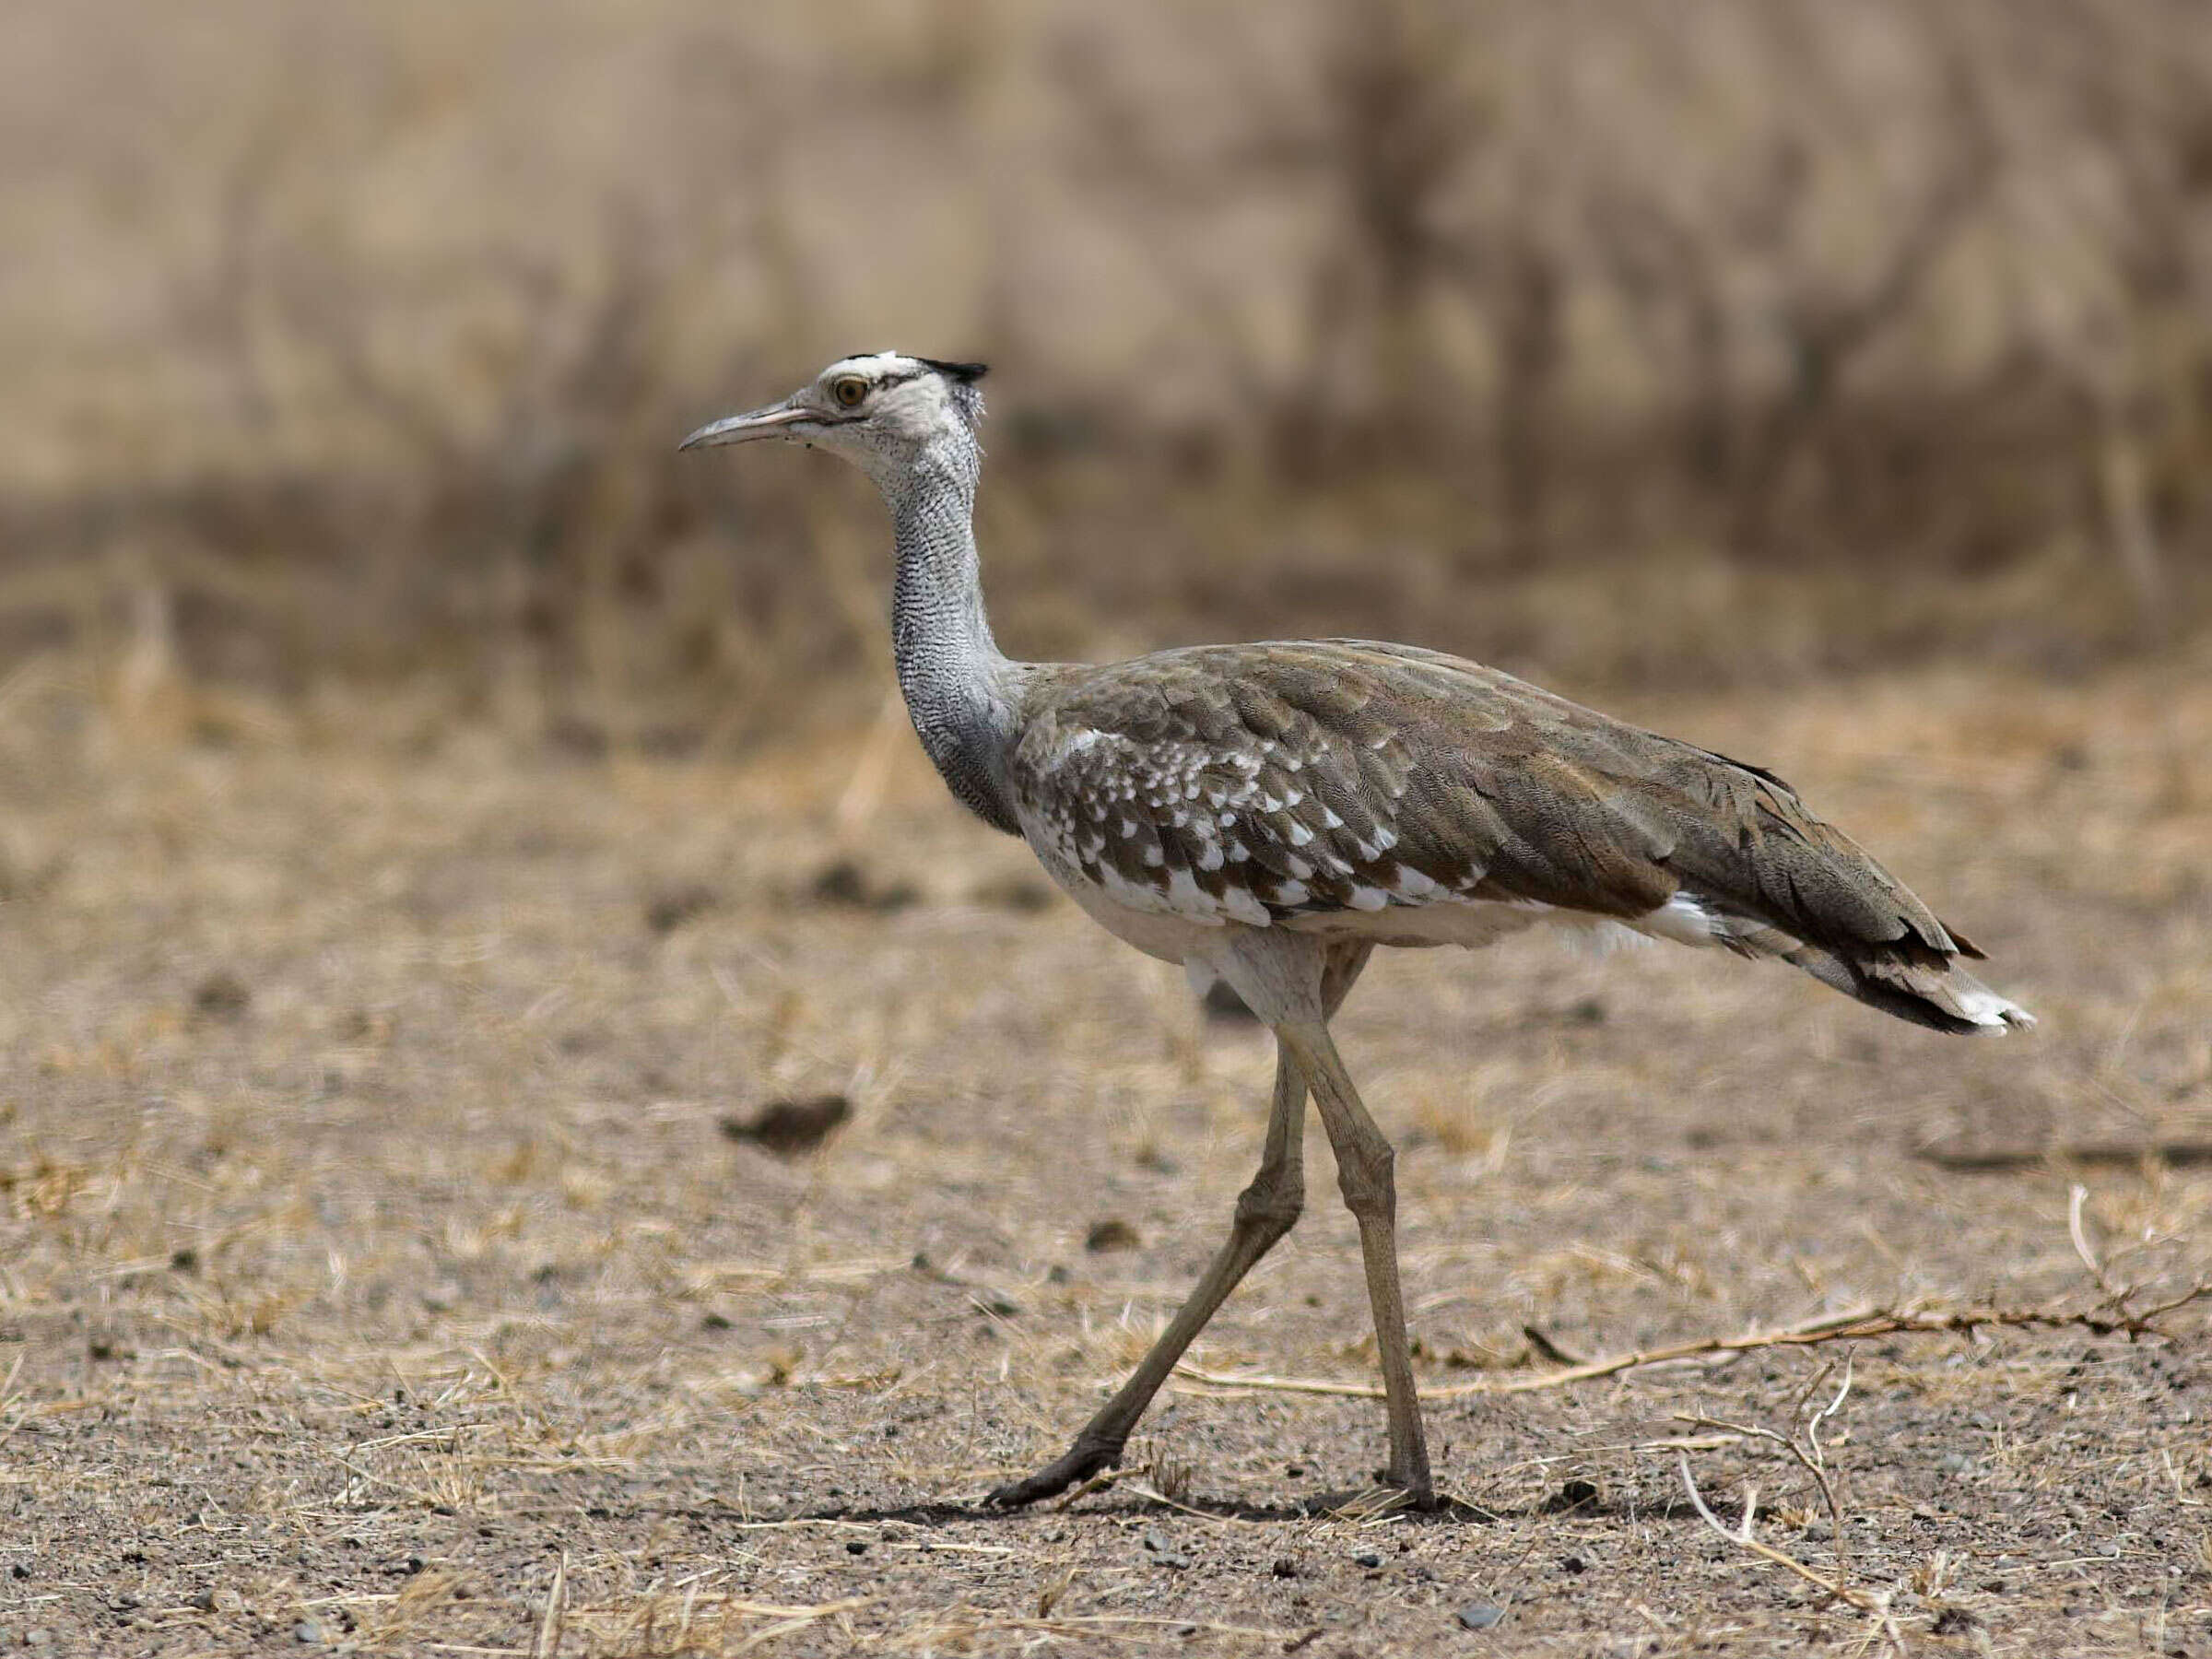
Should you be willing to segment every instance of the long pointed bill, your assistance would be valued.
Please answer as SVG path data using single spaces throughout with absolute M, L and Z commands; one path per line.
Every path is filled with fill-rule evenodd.
M 690 434 L 679 444 L 679 450 L 722 445 L 776 436 L 794 424 L 819 418 L 810 409 L 795 406 L 787 401 L 753 411 L 729 417 L 706 424 Z

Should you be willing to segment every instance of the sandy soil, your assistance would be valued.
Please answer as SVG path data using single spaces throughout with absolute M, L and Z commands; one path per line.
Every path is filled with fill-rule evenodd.
M 2032 1039 L 1956 1042 L 1885 1020 L 1784 971 L 1671 949 L 1594 958 L 1541 941 L 1381 960 L 1339 1022 L 1347 1058 L 1397 1142 L 1406 1271 L 1441 1480 L 1470 1508 L 1441 1519 L 1330 1512 L 1381 1459 L 1379 1404 L 1279 1383 L 1373 1380 L 1354 1236 L 1316 1135 L 1307 1219 L 1214 1324 L 1153 1417 L 1119 1486 L 1009 1518 L 973 1507 L 991 1484 L 1050 1457 L 1169 1314 L 1215 1243 L 1256 1154 L 1270 1059 L 1264 1038 L 1201 1018 L 1178 974 L 1116 947 L 1040 885 L 1022 849 L 959 818 L 901 743 L 851 792 L 853 744 L 747 769 L 524 756 L 471 733 L 349 734 L 288 721 L 172 739 L 60 693 L 16 686 L 0 739 L 0 1646 L 102 1653 L 1205 1653 L 2212 1654 L 2212 1376 L 2204 1302 L 2135 1337 L 2113 1324 L 2212 1276 L 2212 698 L 2143 678 L 1990 688 L 1932 677 L 1726 708 L 1653 700 L 1626 712 L 1781 769 L 1990 951 L 1993 979 L 2044 1017 Z M 1559 1353 L 1583 1358 L 1905 1307 L 2039 1312 L 2055 1324 L 1773 1347 L 1556 1386 Z M 834 1093 L 852 1114 L 818 1148 L 777 1155 L 724 1131 L 771 1102 Z M 1684 1472 L 1730 1528 L 1755 1496 L 1759 1552 L 1698 1517 Z M 1927 1148 L 2020 1156 L 1981 1172 L 1930 1160 Z

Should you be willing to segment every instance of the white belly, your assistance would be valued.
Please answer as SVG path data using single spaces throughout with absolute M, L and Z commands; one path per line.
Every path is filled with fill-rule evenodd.
M 1146 954 L 1179 965 L 1209 954 L 1208 947 L 1218 947 L 1226 924 L 1220 921 L 1194 919 L 1170 911 L 1136 908 L 1117 899 L 1113 894 L 1063 860 L 1031 843 L 1046 873 L 1094 921 L 1119 938 Z
M 1538 902 L 1451 899 L 1374 911 L 1335 911 L 1300 916 L 1277 924 L 1290 932 L 1400 947 L 1455 946 L 1475 950 L 1536 925 L 1554 926 L 1604 944 L 1640 943 L 1652 936 L 1703 945 L 1711 936 L 1701 926 L 1684 927 L 1670 905 L 1638 923 L 1626 923 Z M 1209 965 L 1222 950 L 1229 932 L 1242 931 L 1243 924 L 1208 916 L 1190 916 L 1150 904 L 1139 909 L 1057 857 L 1041 850 L 1040 860 L 1048 874 L 1097 924 L 1138 950 L 1170 963 Z
M 1691 896 L 1682 892 L 1641 917 L 1618 920 L 1531 900 L 1470 898 L 1427 882 L 1423 899 L 1408 903 L 1404 893 L 1375 907 L 1322 911 L 1277 921 L 1241 886 L 1221 896 L 1203 890 L 1182 870 L 1157 881 L 1133 882 L 1098 860 L 1078 861 L 1069 830 L 1023 815 L 1024 835 L 1047 873 L 1094 921 L 1134 947 L 1165 961 L 1195 967 L 1218 961 L 1237 934 L 1277 926 L 1300 935 L 1396 947 L 1484 947 L 1541 923 L 1608 944 L 1656 937 L 1693 946 L 1714 942 L 1714 918 Z

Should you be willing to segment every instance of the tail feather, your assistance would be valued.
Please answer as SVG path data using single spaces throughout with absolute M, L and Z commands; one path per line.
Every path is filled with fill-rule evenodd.
M 1888 1014 L 1946 1033 L 1997 1035 L 2035 1025 L 2034 1017 L 1949 960 L 1924 963 L 1871 956 L 1850 959 L 1816 946 L 1801 946 L 1782 958 L 1847 995 Z
M 1719 943 L 1744 955 L 1785 960 L 1829 986 L 1885 1013 L 1945 1033 L 1995 1035 L 2033 1027 L 2034 1016 L 1981 982 L 1959 964 L 1960 958 L 1982 954 L 1954 934 L 1955 954 L 1906 939 L 1888 946 L 1831 947 L 1808 942 L 1771 924 L 1742 915 L 1722 916 L 1714 936 Z

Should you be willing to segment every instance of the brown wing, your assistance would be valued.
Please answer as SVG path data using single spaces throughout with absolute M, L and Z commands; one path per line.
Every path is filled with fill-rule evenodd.
M 1194 648 L 1106 666 L 1065 669 L 1034 694 L 1009 779 L 1023 818 L 1056 853 L 1124 899 L 1202 919 L 1263 922 L 1323 912 L 1478 899 L 1530 900 L 1626 920 L 1644 916 L 1683 891 L 1739 925 L 1723 941 L 1764 955 L 1803 943 L 1857 952 L 1872 947 L 1936 962 L 1971 950 L 1855 844 L 1809 814 L 1788 785 L 1769 772 L 1618 723 L 1490 668 L 1440 653 L 1366 641 L 1332 641 Z

